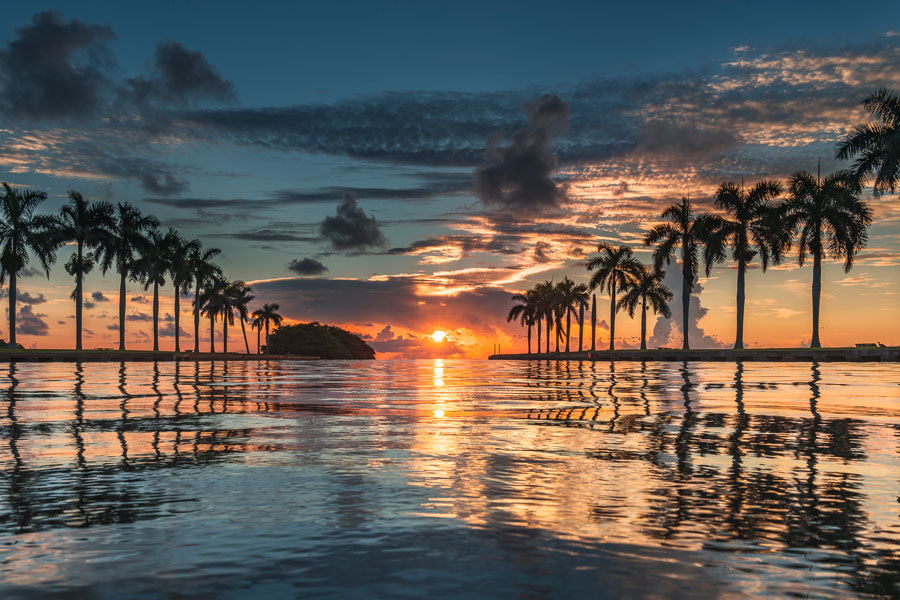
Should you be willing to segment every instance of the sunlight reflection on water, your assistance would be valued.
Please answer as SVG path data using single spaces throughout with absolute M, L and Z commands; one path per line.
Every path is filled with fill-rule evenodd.
M 338 595 L 534 597 L 637 597 L 813 595 L 817 597 L 898 596 L 900 587 L 900 372 L 891 364 L 629 363 L 438 361 L 13 364 L 0 369 L 5 390 L 0 424 L 0 597 L 35 597 L 73 593 L 113 596 L 184 592 L 199 595 L 331 596 Z

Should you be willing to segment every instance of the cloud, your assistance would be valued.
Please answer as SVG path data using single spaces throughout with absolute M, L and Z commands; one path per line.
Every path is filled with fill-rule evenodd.
M 159 337 L 175 337 L 175 329 L 174 322 L 169 322 L 159 327 L 158 332 Z M 186 337 L 190 337 L 190 334 L 182 328 L 179 331 L 179 337 L 183 338 Z
M 653 328 L 653 332 L 648 342 L 648 347 L 675 347 L 680 348 L 682 344 L 682 306 L 681 295 L 682 275 L 680 263 L 673 263 L 666 271 L 662 282 L 674 292 L 673 300 L 669 304 L 672 316 L 669 320 L 659 315 Z M 689 314 L 689 343 L 692 348 L 715 348 L 726 347 L 726 344 L 705 333 L 699 322 L 710 310 L 700 304 L 700 295 L 704 288 L 695 273 L 693 290 L 690 297 Z
M 46 303 L 47 301 L 42 292 L 36 296 L 32 296 L 28 291 L 22 291 L 17 293 L 17 302 L 23 304 L 30 305 L 34 305 Z
M 58 11 L 48 10 L 34 15 L 30 24 L 17 29 L 16 36 L 0 54 L 0 110 L 10 118 L 35 120 L 82 118 L 96 114 L 102 105 L 105 88 L 110 84 L 105 71 L 114 61 L 107 45 L 116 37 L 108 27 L 86 24 L 76 20 L 66 21 Z
M 552 142 L 556 136 L 567 131 L 570 107 L 556 95 L 545 95 L 533 103 L 523 103 L 528 119 L 528 125 L 506 137 L 501 130 L 489 137 L 483 161 L 475 168 L 474 187 L 476 194 L 485 206 L 518 213 L 534 214 L 557 208 L 565 198 L 565 188 L 552 179 L 557 167 L 557 158 L 552 152 Z
M 313 276 L 325 273 L 329 269 L 321 262 L 307 257 L 299 260 L 295 259 L 290 261 L 287 268 L 296 274 L 302 276 Z
M 17 334 L 39 336 L 45 336 L 49 335 L 50 331 L 48 324 L 42 319 L 49 315 L 38 313 L 33 313 L 31 304 L 26 304 L 20 308 L 17 315 L 16 330 Z
M 108 302 L 111 300 L 100 291 L 96 291 L 91 294 L 91 298 L 96 302 Z
M 141 295 L 136 295 L 138 296 L 134 296 L 129 300 L 132 302 L 140 304 L 147 304 L 151 302 L 151 301 L 148 297 Z
M 83 300 L 83 307 L 88 310 L 91 310 L 96 307 L 96 303 L 89 301 L 85 300 L 84 302 Z
M 202 53 L 186 49 L 181 44 L 171 41 L 164 41 L 157 44 L 154 64 L 150 74 L 130 79 L 127 84 L 129 99 L 139 105 L 162 103 L 166 105 L 185 105 L 200 100 L 229 101 L 235 99 L 235 91 L 232 83 L 225 81 L 214 67 L 210 65 Z
M 327 217 L 322 222 L 319 228 L 322 238 L 328 241 L 335 250 L 360 250 L 384 245 L 386 240 L 375 218 L 367 215 L 357 204 L 354 195 L 347 192 L 344 196 L 342 203 L 338 205 L 336 215 Z
M 552 248 L 551 243 L 544 241 L 538 241 L 535 246 L 534 251 L 532 256 L 535 261 L 539 263 L 545 263 L 553 261 L 546 253 L 546 251 Z
M 382 342 L 387 341 L 394 339 L 395 335 L 392 331 L 390 325 L 385 325 L 385 327 L 375 336 L 374 341 Z

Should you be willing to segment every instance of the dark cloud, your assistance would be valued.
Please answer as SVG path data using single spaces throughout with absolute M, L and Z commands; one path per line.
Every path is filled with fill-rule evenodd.
M 475 252 L 486 252 L 500 254 L 517 254 L 522 250 L 517 237 L 499 235 L 490 237 L 477 235 L 455 234 L 441 236 L 432 236 L 428 238 L 416 241 L 405 247 L 398 247 L 388 250 L 387 254 L 395 255 L 400 254 L 416 254 L 448 247 L 458 249 L 463 257 Z
M 350 250 L 362 250 L 373 247 L 384 246 L 386 240 L 375 218 L 366 214 L 357 204 L 355 197 L 351 194 L 347 193 L 337 208 L 336 215 L 327 217 L 321 223 L 319 231 L 323 239 L 329 242 L 334 249 L 339 251 Z
M 32 296 L 28 291 L 21 291 L 16 294 L 18 303 L 29 305 L 34 305 L 46 303 L 47 301 L 42 292 L 36 296 Z
M 96 307 L 96 303 L 89 301 L 85 300 L 84 302 L 83 300 L 83 307 L 88 310 L 92 310 Z
M 273 242 L 317 242 L 321 240 L 319 237 L 299 234 L 292 230 L 286 229 L 261 228 L 247 231 L 233 233 L 211 234 L 208 237 L 215 237 L 235 239 L 250 241 Z
M 142 295 L 138 295 L 131 298 L 130 300 L 135 303 L 142 304 L 147 304 L 151 302 L 150 298 L 147 297 Z
M 663 283 L 673 291 L 674 295 L 673 299 L 669 304 L 672 316 L 671 318 L 658 317 L 653 329 L 652 335 L 648 341 L 648 347 L 675 347 L 680 348 L 682 344 L 682 313 L 681 290 L 682 280 L 681 265 L 674 263 L 666 270 Z M 696 273 L 694 279 L 694 285 L 690 298 L 689 331 L 689 341 L 692 348 L 726 347 L 726 345 L 706 333 L 699 325 L 699 321 L 709 312 L 708 308 L 701 306 L 700 295 L 704 288 L 699 282 Z
M 742 139 L 734 133 L 733 128 L 699 127 L 693 123 L 685 124 L 662 120 L 654 120 L 643 124 L 640 134 L 640 140 L 635 151 L 635 155 L 662 159 L 671 164 L 689 164 L 736 148 Z M 620 197 L 628 189 L 627 184 L 621 185 L 612 193 Z
M 66 21 L 58 11 L 48 10 L 34 15 L 30 24 L 17 29 L 16 36 L 0 54 L 0 110 L 11 118 L 23 118 L 32 120 L 82 118 L 96 114 L 103 104 L 103 97 L 109 81 L 105 73 L 107 68 L 114 63 L 107 44 L 116 37 L 108 27 L 86 24 L 76 20 Z
M 535 261 L 539 263 L 545 263 L 553 261 L 545 252 L 552 247 L 550 243 L 543 241 L 538 241 L 536 245 L 532 256 Z
M 161 337 L 175 337 L 175 329 L 174 322 L 167 322 L 167 323 L 158 328 L 158 335 Z M 182 328 L 179 331 L 179 337 L 183 338 L 192 336 Z
M 291 271 L 300 276 L 309 276 L 320 275 L 328 271 L 328 268 L 320 261 L 307 257 L 304 258 L 291 260 L 287 267 Z
M 44 336 L 49 335 L 50 330 L 48 324 L 42 319 L 48 315 L 40 313 L 33 313 L 31 304 L 26 304 L 20 308 L 17 315 L 16 330 L 17 334 L 39 336 Z
M 96 291 L 91 294 L 91 298 L 96 302 L 108 302 L 111 300 L 100 291 Z
M 380 342 L 388 341 L 395 338 L 395 334 L 391 329 L 391 325 L 385 325 L 383 329 L 375 336 L 374 340 Z
M 188 50 L 178 43 L 171 41 L 164 41 L 157 44 L 154 63 L 151 73 L 128 80 L 127 85 L 129 99 L 139 105 L 161 103 L 165 105 L 183 105 L 205 100 L 220 101 L 230 101 L 236 97 L 233 85 L 223 79 L 217 71 L 200 52 Z
M 132 313 L 125 316 L 126 321 L 133 322 L 152 322 L 152 316 L 148 314 L 142 313 Z
M 519 214 L 533 214 L 556 208 L 565 198 L 565 188 L 556 182 L 552 176 L 557 167 L 557 159 L 553 152 L 552 144 L 556 136 L 566 131 L 570 112 L 568 104 L 555 95 L 544 95 L 536 102 L 523 104 L 528 118 L 528 127 L 516 131 L 507 137 L 502 132 L 495 132 L 488 141 L 483 161 L 476 168 L 474 178 L 474 188 L 477 195 L 485 206 Z

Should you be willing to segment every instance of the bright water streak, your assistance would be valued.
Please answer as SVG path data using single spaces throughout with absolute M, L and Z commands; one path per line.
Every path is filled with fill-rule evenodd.
M 178 593 L 214 597 L 590 597 L 875 597 L 900 595 L 900 374 L 895 364 L 586 363 L 438 361 L 16 364 L 0 370 L 0 480 L 0 597 L 128 597 Z

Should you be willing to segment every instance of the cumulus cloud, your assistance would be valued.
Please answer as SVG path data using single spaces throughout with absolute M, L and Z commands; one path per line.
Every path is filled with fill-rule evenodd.
M 386 240 L 375 218 L 366 214 L 362 208 L 358 206 L 354 194 L 347 193 L 337 208 L 336 215 L 326 217 L 320 225 L 319 230 L 321 237 L 329 242 L 334 249 L 339 251 L 348 250 L 362 250 L 373 247 L 384 246 Z
M 565 196 L 565 188 L 552 178 L 557 166 L 557 159 L 553 152 L 552 144 L 556 136 L 566 131 L 570 112 L 569 105 L 554 95 L 545 95 L 533 103 L 523 103 L 529 125 L 507 136 L 502 131 L 496 132 L 489 138 L 483 161 L 477 166 L 474 176 L 474 189 L 481 202 L 486 206 L 516 213 L 534 214 L 558 207 Z
M 670 268 L 666 270 L 663 283 L 675 293 L 673 299 L 669 304 L 672 316 L 669 320 L 661 316 L 657 318 L 652 335 L 648 341 L 649 347 L 675 347 L 680 348 L 682 344 L 682 307 L 681 294 L 682 276 L 680 264 L 673 263 Z M 691 348 L 717 348 L 727 346 L 708 334 L 700 327 L 699 322 L 709 311 L 708 307 L 701 306 L 700 295 L 704 288 L 699 282 L 695 273 L 693 290 L 690 297 L 688 334 Z
M 188 50 L 179 43 L 171 41 L 159 42 L 156 48 L 155 59 L 151 73 L 127 81 L 128 94 L 131 100 L 138 104 L 144 104 L 162 102 L 167 105 L 184 105 L 199 100 L 228 101 L 236 98 L 233 84 L 222 78 L 216 68 L 212 66 L 200 52 Z
M 91 298 L 96 302 L 108 302 L 111 300 L 100 291 L 95 291 L 91 293 Z
M 322 262 L 312 258 L 306 257 L 302 259 L 292 259 L 286 268 L 291 271 L 300 276 L 311 276 L 320 275 L 329 270 Z
M 38 313 L 34 313 L 31 304 L 26 304 L 20 308 L 17 314 L 16 330 L 17 334 L 39 336 L 44 336 L 49 335 L 50 330 L 48 324 L 42 319 L 49 315 Z
M 532 256 L 535 261 L 539 263 L 545 263 L 553 261 L 546 253 L 552 247 L 550 243 L 545 241 L 538 241 L 535 246 L 534 251 Z
M 159 337 L 175 337 L 175 329 L 174 322 L 169 322 L 159 327 L 158 332 Z M 181 338 L 190 337 L 190 334 L 181 327 L 179 330 L 179 337 Z

